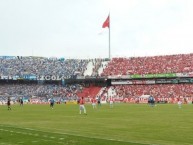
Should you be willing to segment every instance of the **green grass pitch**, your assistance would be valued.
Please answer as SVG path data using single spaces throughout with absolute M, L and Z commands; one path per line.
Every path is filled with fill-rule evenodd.
M 153 145 L 193 145 L 193 105 L 191 104 L 182 105 L 180 110 L 176 104 L 160 104 L 155 107 L 151 107 L 146 104 L 114 104 L 114 108 L 110 108 L 108 104 L 101 106 L 94 110 L 90 104 L 85 105 L 87 110 L 87 115 L 79 115 L 79 105 L 72 105 L 56 104 L 52 110 L 48 105 L 25 105 L 21 107 L 18 105 L 12 105 L 12 110 L 8 111 L 6 106 L 0 106 L 0 145 Z

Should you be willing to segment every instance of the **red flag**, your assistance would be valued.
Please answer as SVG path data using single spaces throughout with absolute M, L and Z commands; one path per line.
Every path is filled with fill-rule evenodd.
M 110 27 L 109 23 L 110 25 L 110 20 L 109 15 L 103 24 L 102 27 L 103 28 L 109 27 L 108 28 Z

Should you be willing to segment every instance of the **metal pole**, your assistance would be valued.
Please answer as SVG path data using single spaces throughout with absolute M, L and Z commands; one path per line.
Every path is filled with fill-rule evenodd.
M 110 12 L 109 14 L 109 59 L 111 59 L 111 55 L 110 42 Z

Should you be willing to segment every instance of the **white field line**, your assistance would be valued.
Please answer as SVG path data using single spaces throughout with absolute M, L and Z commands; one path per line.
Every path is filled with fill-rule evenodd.
M 27 133 L 27 132 L 18 132 L 19 131 L 7 130 L 7 129 L 0 129 L 0 131 L 6 131 L 6 132 L 10 132 L 10 133 L 17 133 L 17 134 L 26 134 L 26 135 L 30 135 L 30 136 L 39 136 L 39 134 Z M 48 138 L 48 139 L 40 139 L 45 141 L 55 141 L 55 140 L 53 140 L 53 139 L 55 139 L 55 137 L 52 137 L 52 136 L 50 137 L 45 135 L 43 137 L 45 137 Z M 59 141 L 56 143 L 63 144 L 61 141 Z M 38 141 L 34 140 L 32 142 L 38 142 Z M 21 144 L 21 142 L 18 142 L 19 144 Z M 23 128 L 20 128 L 20 129 L 23 129 Z M 52 139 L 52 140 L 49 140 Z M 51 138 L 49 139 L 49 138 Z M 60 140 L 60 138 L 59 139 Z M 35 131 L 35 130 L 34 131 Z M 0 145 L 1 145 L 1 144 Z M 6 144 L 7 145 L 7 144 Z
M 95 137 L 86 136 L 82 135 L 73 134 L 72 132 L 72 134 L 68 133 L 58 132 L 51 132 L 53 133 L 66 135 L 70 135 L 82 137 L 93 139 L 101 139 L 109 141 L 116 141 L 124 143 L 124 142 L 127 143 L 134 143 L 144 145 L 153 145 L 148 143 L 143 143 L 135 141 L 127 141 L 121 140 L 110 138 Z M 28 128 L 14 127 L 20 129 L 32 130 L 32 131 L 47 132 L 45 131 L 40 130 L 36 129 Z M 43 129 L 49 129 L 51 128 L 41 127 Z M 61 131 L 60 129 L 52 128 L 53 129 Z M 11 126 L 4 126 L 7 127 L 13 127 Z M 92 132 L 93 135 L 97 136 L 97 134 L 93 134 Z M 159 145 L 157 144 L 152 144 L 155 145 Z M 89 134 L 91 134 L 91 133 L 90 131 Z M 3 126 L 2 124 L 1 126 Z

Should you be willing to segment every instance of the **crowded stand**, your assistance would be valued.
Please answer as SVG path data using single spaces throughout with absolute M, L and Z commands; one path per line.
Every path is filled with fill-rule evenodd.
M 55 58 L 35 57 L 4 57 L 6 58 L 1 57 L 0 60 L 1 65 L 0 66 L 0 76 L 13 76 L 32 75 L 56 75 L 63 76 L 66 78 L 70 78 L 78 73 L 79 75 L 83 75 L 84 72 L 89 61 L 90 60 L 70 59 L 59 59 Z
M 7 98 L 7 96 L 11 97 L 12 101 L 17 102 L 21 97 L 25 99 L 27 101 L 25 102 L 40 103 L 46 103 L 52 97 L 54 97 L 56 102 L 62 102 L 73 101 L 77 100 L 77 94 L 81 91 L 82 87 L 83 86 L 78 84 L 62 86 L 60 85 L 49 85 L 27 84 L 29 85 L 23 84 L 6 84 L 2 85 L 1 83 L 0 88 L 0 93 L 1 103 L 6 102 Z
M 120 58 L 114 58 L 109 62 L 107 67 L 106 67 L 101 75 L 103 76 L 118 75 L 126 75 L 141 74 L 139 75 L 147 74 L 151 74 L 170 73 L 180 73 L 193 72 L 193 54 L 180 54 L 176 55 L 172 55 L 158 56 L 144 57 L 140 57 Z
M 116 99 L 119 101 L 130 102 L 134 102 L 138 99 L 147 102 L 147 96 L 151 95 L 155 97 L 157 102 L 167 101 L 168 103 L 175 102 L 177 98 L 184 98 L 188 101 L 193 101 L 193 78 L 191 81 L 191 74 L 193 71 L 193 54 L 180 54 L 176 55 L 155 56 L 147 57 L 114 58 L 107 63 L 103 63 L 107 60 L 103 59 L 82 60 L 76 59 L 62 59 L 38 57 L 0 57 L 0 77 L 3 82 L 5 76 L 22 76 L 20 78 L 10 79 L 13 83 L 0 83 L 0 102 L 5 102 L 8 96 L 11 96 L 12 101 L 16 101 L 23 96 L 27 102 L 36 102 L 34 103 L 48 102 L 51 97 L 54 97 L 56 102 L 64 102 L 74 100 L 72 101 L 78 100 L 78 97 L 92 97 L 102 98 L 102 100 L 109 99 Z M 130 78 L 123 83 L 127 83 L 124 85 L 115 78 L 115 84 L 109 84 L 108 76 L 126 76 L 138 74 L 142 76 L 148 74 L 166 74 L 169 73 L 178 73 L 178 75 L 175 83 L 168 83 L 169 78 L 165 78 L 165 84 L 160 80 L 156 80 L 156 78 L 151 78 L 152 80 L 141 81 L 141 80 L 134 81 Z M 29 83 L 32 80 L 24 78 L 25 75 L 33 76 L 46 75 L 64 76 L 64 78 L 57 81 L 57 85 L 51 82 L 52 80 L 48 84 L 44 82 L 45 80 L 35 78 L 35 83 Z M 86 90 L 84 85 L 76 83 L 77 79 L 86 79 L 91 79 L 87 81 L 96 84 L 92 79 L 95 81 L 100 78 L 105 80 L 102 82 L 105 89 L 101 86 L 97 89 L 88 86 Z M 186 73 L 190 74 L 188 82 L 178 82 L 178 78 Z M 22 78 L 28 84 L 14 83 L 15 82 Z M 65 84 L 66 79 L 74 79 L 73 84 Z M 94 91 L 94 95 L 87 93 Z M 101 69 L 103 69 L 103 73 L 99 73 Z M 83 77 L 72 77 L 77 75 L 81 76 Z M 86 70 L 88 73 L 84 76 Z M 160 85 L 155 83 L 159 81 Z M 136 78 L 140 80 L 144 78 Z M 135 83 L 143 83 L 141 84 L 133 84 Z M 95 90 L 99 91 L 97 94 Z M 80 92 L 83 91 L 82 96 Z M 88 68 L 89 65 L 92 68 Z M 93 70 L 90 72 L 87 70 Z M 180 80 L 184 81 L 188 80 Z M 84 88 L 86 92 L 84 92 Z
M 156 98 L 156 102 L 160 102 L 175 103 L 176 100 L 177 102 L 177 98 L 184 98 L 187 102 L 185 103 L 192 102 L 193 98 L 193 85 L 191 84 L 156 84 L 154 85 L 116 85 L 112 87 L 115 91 L 115 96 L 113 97 L 124 99 L 127 101 L 131 102 L 135 102 L 137 100 L 135 99 L 140 99 L 142 101 L 147 101 L 147 97 L 146 99 L 145 96 L 151 95 L 155 97 Z

